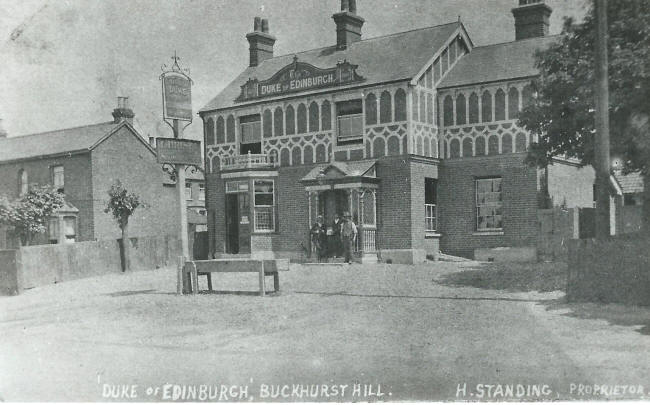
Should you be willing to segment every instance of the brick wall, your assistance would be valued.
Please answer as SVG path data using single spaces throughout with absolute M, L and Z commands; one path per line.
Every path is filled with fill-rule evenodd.
M 510 154 L 493 156 L 452 159 L 444 160 L 441 164 L 440 171 L 438 201 L 439 205 L 439 227 L 442 232 L 441 249 L 443 253 L 472 257 L 474 249 L 507 246 L 519 247 L 536 245 L 538 228 L 537 219 L 537 170 L 524 164 L 525 154 Z M 476 233 L 475 179 L 480 177 L 501 177 L 503 194 L 503 234 L 498 236 Z
M 392 156 L 379 159 L 376 166 L 377 174 L 381 181 L 377 195 L 378 210 L 377 214 L 379 225 L 376 243 L 379 249 L 411 249 L 411 237 L 412 233 L 411 220 L 411 169 L 407 156 Z
M 41 158 L 19 162 L 0 164 L 0 193 L 6 196 L 11 200 L 17 198 L 19 193 L 18 186 L 18 173 L 22 168 L 27 172 L 29 184 L 52 185 L 51 167 L 62 165 L 64 169 L 64 189 L 67 202 L 79 209 L 78 220 L 77 241 L 93 240 L 94 236 L 93 206 L 90 153 L 51 158 Z M 47 243 L 47 235 L 41 234 L 35 238 L 34 243 Z
M 120 237 L 120 230 L 112 215 L 104 212 L 108 198 L 107 193 L 114 181 L 119 179 L 128 190 L 137 193 L 148 206 L 147 208 L 138 208 L 129 222 L 129 237 L 176 235 L 179 229 L 178 205 L 175 188 L 163 186 L 163 172 L 160 165 L 156 161 L 156 156 L 125 126 L 92 150 L 92 167 L 93 179 L 92 186 L 95 202 L 94 206 L 95 238 L 100 239 L 116 239 Z

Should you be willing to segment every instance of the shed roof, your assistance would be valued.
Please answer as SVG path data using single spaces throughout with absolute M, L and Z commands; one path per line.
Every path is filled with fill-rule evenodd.
M 420 70 L 458 29 L 462 27 L 462 22 L 451 23 L 362 40 L 351 44 L 345 50 L 337 50 L 336 46 L 332 46 L 279 56 L 265 60 L 257 66 L 247 68 L 221 92 L 199 111 L 204 112 L 249 104 L 260 100 L 238 103 L 233 102 L 241 93 L 241 86 L 251 78 L 266 80 L 281 69 L 293 62 L 294 55 L 302 62 L 306 62 L 320 68 L 330 68 L 336 66 L 337 62 L 344 60 L 358 66 L 357 73 L 365 78 L 364 85 L 376 84 L 395 81 L 412 79 Z M 347 87 L 342 85 L 338 89 Z
M 619 184 L 623 193 L 625 194 L 632 193 L 642 193 L 644 190 L 644 185 L 643 178 L 640 172 L 636 172 L 632 173 L 625 174 L 619 173 L 615 173 L 614 176 Z
M 438 86 L 440 88 L 452 87 L 530 77 L 537 75 L 539 71 L 535 66 L 535 51 L 545 49 L 561 36 L 555 36 L 538 37 L 528 39 L 473 48 L 471 52 L 459 60 Z

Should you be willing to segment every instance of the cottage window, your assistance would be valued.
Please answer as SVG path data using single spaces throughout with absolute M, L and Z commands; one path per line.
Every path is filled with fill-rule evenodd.
M 477 220 L 476 225 L 478 231 L 497 230 L 501 230 L 503 225 L 502 222 L 502 179 L 499 177 L 495 178 L 485 178 L 476 180 L 476 216 Z
M 336 103 L 337 110 L 338 144 L 362 143 L 363 139 L 363 124 L 362 101 L 360 99 Z
M 437 227 L 437 208 L 437 180 L 430 178 L 425 178 L 425 231 L 435 231 Z
M 64 168 L 61 164 L 52 168 L 52 180 L 54 188 L 59 192 L 62 193 L 64 192 Z
M 52 244 L 56 244 L 58 243 L 59 233 L 59 219 L 58 217 L 54 217 L 49 219 L 48 223 L 48 227 L 49 243 Z
M 275 230 L 274 203 L 274 180 L 254 180 L 254 230 L 260 232 L 271 232 Z
M 185 196 L 186 200 L 192 200 L 192 191 L 191 182 L 186 182 L 185 185 Z
M 205 183 L 199 183 L 199 195 L 198 197 L 199 201 L 205 201 Z
M 261 123 L 259 114 L 245 116 L 240 118 L 240 154 L 249 154 L 247 153 L 257 154 L 261 154 Z
M 65 216 L 63 220 L 65 243 L 74 243 L 76 240 L 76 217 L 70 216 Z
M 18 174 L 18 191 L 20 196 L 27 194 L 29 187 L 28 179 L 28 175 L 26 171 L 23 169 L 21 169 Z

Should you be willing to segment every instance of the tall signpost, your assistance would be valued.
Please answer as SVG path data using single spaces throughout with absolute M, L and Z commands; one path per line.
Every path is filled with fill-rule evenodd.
M 607 0 L 595 0 L 596 20 L 596 42 L 595 63 L 596 81 L 595 86 L 596 104 L 595 113 L 596 139 L 595 146 L 596 168 L 596 239 L 606 239 L 610 234 L 610 205 L 609 194 L 610 160 L 609 117 L 608 65 L 608 51 Z
M 197 171 L 202 165 L 200 142 L 196 141 L 183 139 L 183 129 L 192 123 L 191 88 L 193 82 L 189 76 L 187 69 L 181 69 L 178 63 L 179 59 L 174 52 L 172 67 L 168 68 L 165 64 L 162 68 L 163 72 L 160 77 L 162 84 L 163 120 L 172 127 L 174 138 L 157 138 L 157 150 L 158 162 L 163 164 L 163 170 L 167 171 L 176 180 L 176 184 L 180 213 L 180 235 L 182 251 L 182 256 L 179 260 L 179 273 L 177 289 L 177 293 L 182 294 L 182 267 L 185 261 L 190 257 L 188 239 L 187 213 L 185 191 L 185 173 L 188 166 Z

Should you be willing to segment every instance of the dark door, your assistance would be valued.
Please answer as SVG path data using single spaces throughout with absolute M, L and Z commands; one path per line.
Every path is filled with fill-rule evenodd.
M 235 254 L 239 253 L 239 209 L 238 194 L 226 194 L 226 245 L 227 253 Z

